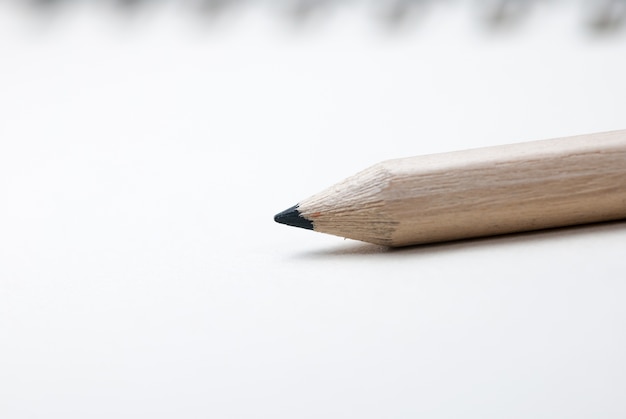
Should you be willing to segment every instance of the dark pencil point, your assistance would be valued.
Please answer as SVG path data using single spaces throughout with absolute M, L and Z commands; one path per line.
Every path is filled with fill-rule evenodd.
M 274 220 L 279 223 L 302 228 L 306 229 L 313 230 L 313 223 L 309 220 L 303 217 L 300 213 L 298 209 L 298 204 L 274 216 Z

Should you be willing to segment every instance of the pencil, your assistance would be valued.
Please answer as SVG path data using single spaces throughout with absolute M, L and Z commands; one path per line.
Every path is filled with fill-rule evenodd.
M 391 247 L 411 245 L 558 227 L 626 218 L 626 130 L 617 131 L 459 151 L 384 161 L 356 174 L 276 215 L 275 222 Z

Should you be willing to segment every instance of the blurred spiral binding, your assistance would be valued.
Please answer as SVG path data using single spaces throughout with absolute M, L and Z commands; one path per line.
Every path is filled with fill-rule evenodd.
M 533 0 L 481 0 L 478 6 L 484 20 L 491 26 L 507 26 L 521 22 L 531 11 Z
M 70 6 L 80 5 L 109 4 L 122 11 L 140 11 L 166 4 L 180 4 L 190 14 L 217 16 L 235 9 L 260 7 L 268 9 L 279 15 L 286 16 L 297 22 L 326 17 L 336 9 L 355 9 L 366 8 L 376 20 L 395 26 L 414 20 L 413 17 L 425 15 L 425 11 L 437 13 L 444 9 L 443 5 L 466 6 L 477 9 L 480 20 L 489 27 L 509 27 L 521 24 L 541 6 L 576 7 L 582 9 L 584 25 L 596 32 L 611 33 L 623 27 L 626 21 L 626 0 L 0 0 L 0 5 L 12 5 L 25 6 L 30 10 L 44 12 L 63 9 Z
M 221 15 L 237 9 L 246 3 L 246 0 L 184 0 L 184 6 L 193 14 L 201 15 L 203 17 L 215 18 Z
M 586 2 L 586 16 L 588 16 L 588 22 L 591 27 L 597 31 L 601 31 L 606 32 L 613 31 L 621 27 L 626 19 L 626 0 L 595 0 Z
M 422 14 L 431 7 L 432 0 L 372 0 L 371 8 L 374 9 L 377 18 L 391 26 L 395 26 L 409 22 L 412 18 Z
M 288 16 L 298 21 L 314 17 L 315 16 L 320 16 L 322 13 L 327 12 L 335 5 L 336 0 L 279 0 L 275 2 L 275 7 Z

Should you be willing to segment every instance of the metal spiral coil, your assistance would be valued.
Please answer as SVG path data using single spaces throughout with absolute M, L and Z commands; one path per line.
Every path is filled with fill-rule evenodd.
M 0 0 L 0 6 L 24 6 L 34 11 L 60 11 L 72 6 L 106 4 L 126 12 L 162 6 L 166 4 L 180 4 L 188 13 L 208 15 L 215 17 L 235 11 L 250 8 L 263 8 L 298 21 L 303 21 L 325 16 L 339 10 L 359 9 L 364 10 L 379 20 L 397 24 L 407 21 L 413 17 L 442 12 L 452 6 L 465 6 L 485 24 L 493 26 L 506 25 L 523 22 L 541 9 L 549 8 L 562 10 L 574 8 L 580 9 L 579 16 L 584 25 L 596 31 L 613 31 L 622 27 L 626 21 L 626 0 Z

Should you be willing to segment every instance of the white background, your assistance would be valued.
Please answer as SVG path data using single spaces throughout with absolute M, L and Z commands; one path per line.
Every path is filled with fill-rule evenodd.
M 274 224 L 273 214 L 349 175 L 386 158 L 626 128 L 626 40 L 621 33 L 603 36 L 586 31 L 579 8 L 545 4 L 520 27 L 488 30 L 473 9 L 449 2 L 405 27 L 387 29 L 362 10 L 346 9 L 321 20 L 298 25 L 260 7 L 214 20 L 191 15 L 171 4 L 127 13 L 111 7 L 76 6 L 49 13 L 4 5 L 0 9 L 0 417 L 7 418 L 619 418 L 626 417 L 626 224 L 622 222 L 392 250 Z

